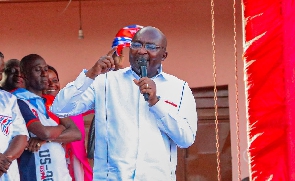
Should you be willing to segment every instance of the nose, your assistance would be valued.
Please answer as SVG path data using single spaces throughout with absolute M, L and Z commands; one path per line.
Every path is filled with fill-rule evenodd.
M 47 76 L 48 74 L 47 70 L 42 69 L 41 72 L 41 76 Z
M 52 81 L 48 79 L 48 85 L 51 86 L 53 85 L 53 82 Z

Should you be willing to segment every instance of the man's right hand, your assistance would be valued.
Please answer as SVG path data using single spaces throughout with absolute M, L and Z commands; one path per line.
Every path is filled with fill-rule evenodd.
M 0 154 L 0 177 L 3 173 L 7 173 L 7 171 L 9 168 L 12 162 L 13 161 L 1 153 Z
M 123 68 L 124 57 L 123 52 L 123 48 L 119 54 L 119 55 L 118 57 L 117 53 L 113 53 L 113 55 L 112 55 L 115 65 L 115 69 L 113 70 L 118 70 Z
M 86 72 L 86 76 L 94 80 L 97 75 L 106 73 L 111 70 L 115 69 L 115 64 L 113 59 L 112 56 L 116 49 L 116 47 L 115 47 L 110 51 L 108 52 L 106 56 L 102 56 L 94 65 L 93 67 Z

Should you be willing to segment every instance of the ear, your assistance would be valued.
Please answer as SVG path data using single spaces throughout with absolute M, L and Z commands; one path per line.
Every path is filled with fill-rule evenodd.
M 162 57 L 162 61 L 163 61 L 167 58 L 168 54 L 169 53 L 165 51 Z

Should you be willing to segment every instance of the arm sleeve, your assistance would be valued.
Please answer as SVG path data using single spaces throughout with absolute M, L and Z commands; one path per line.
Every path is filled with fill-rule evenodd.
M 187 84 L 185 84 L 178 109 L 167 109 L 167 103 L 160 99 L 154 106 L 150 107 L 150 111 L 153 112 L 158 121 L 158 125 L 161 131 L 165 132 L 178 146 L 182 148 L 186 148 L 193 144 L 195 139 L 197 128 L 197 118 L 196 105 L 194 97 L 190 89 Z
M 34 114 L 28 105 L 29 104 L 27 104 L 22 100 L 18 99 L 17 101 L 21 114 L 23 117 L 25 121 L 27 127 L 32 123 L 38 121 L 39 121 L 38 116 Z
M 90 85 L 93 83 L 93 79 L 88 78 L 85 74 L 86 70 L 83 70 L 76 79 L 76 80 L 66 85 L 57 95 L 51 107 L 50 108 L 51 112 L 52 112 L 60 117 L 66 117 L 80 114 L 85 112 L 91 109 L 93 109 L 95 96 L 93 87 Z
M 18 135 L 24 135 L 28 137 L 28 133 L 24 119 L 25 118 L 23 118 L 18 105 L 17 100 L 18 99 L 14 98 L 14 102 L 12 107 L 12 111 L 13 127 L 13 137 L 14 137 Z

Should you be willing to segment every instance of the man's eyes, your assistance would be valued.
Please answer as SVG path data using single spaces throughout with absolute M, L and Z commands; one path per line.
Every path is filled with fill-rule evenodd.
M 133 47 L 140 48 L 142 45 L 139 43 L 135 43 L 134 42 Z
M 48 70 L 48 68 L 45 68 L 37 67 L 33 70 L 37 71 L 41 71 L 42 70 L 47 72 Z
M 56 79 L 53 79 L 52 81 L 53 83 L 57 83 L 60 82 Z
M 156 45 L 148 45 L 147 43 L 146 48 L 151 49 L 156 49 L 157 48 Z

